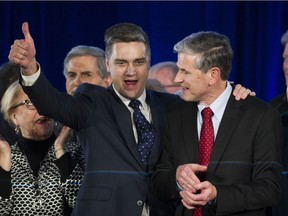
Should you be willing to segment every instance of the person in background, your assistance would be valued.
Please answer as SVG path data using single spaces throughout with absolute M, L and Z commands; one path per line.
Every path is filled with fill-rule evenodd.
M 8 87 L 3 96 L 1 102 L 1 110 L 6 121 L 14 127 L 18 137 L 17 142 L 10 144 L 2 139 L 0 142 L 0 179 L 1 183 L 0 192 L 0 215 L 51 215 L 55 216 L 70 215 L 72 206 L 73 206 L 83 173 L 73 152 L 66 152 L 66 150 L 71 149 L 72 143 L 67 144 L 66 140 L 69 133 L 68 127 L 64 127 L 57 139 L 53 132 L 54 128 L 54 123 L 53 119 L 38 114 L 36 108 L 25 93 L 17 80 Z
M 287 88 L 285 92 L 277 96 L 270 101 L 270 104 L 278 109 L 278 110 L 280 114 L 281 115 L 287 112 L 288 110 L 288 99 L 287 101 L 288 95 L 288 30 L 282 35 L 281 40 L 281 42 L 284 47 L 283 54 L 282 53 L 283 59 L 283 69 L 286 85 Z
M 156 64 L 152 66 L 151 67 L 149 71 L 148 81 L 151 80 L 158 80 L 160 83 L 165 92 L 167 92 L 173 94 L 181 94 L 181 88 L 178 83 L 176 83 L 175 84 L 174 79 L 178 71 L 178 68 L 175 62 L 169 61 L 165 61 L 167 62 L 161 62 Z
M 161 92 L 166 92 L 166 91 L 163 87 L 162 85 L 158 80 L 154 79 L 148 79 L 146 83 L 145 88 L 151 90 Z
M 76 89 L 80 84 L 85 83 L 89 83 L 105 87 L 108 87 L 112 82 L 110 74 L 106 69 L 105 60 L 105 52 L 101 49 L 97 47 L 83 45 L 79 45 L 74 47 L 69 51 L 64 60 L 64 68 L 63 73 L 66 79 L 66 90 L 68 94 L 73 95 Z
M 288 197 L 288 113 L 284 113 L 281 117 L 283 130 L 283 145 L 281 153 L 282 155 L 283 160 L 282 179 L 282 189 L 281 198 L 278 204 L 267 210 L 267 216 L 279 216 L 288 215 L 288 207 L 287 203 Z
M 0 102 L 6 90 L 14 81 L 19 80 L 20 74 L 20 67 L 8 61 L 8 62 L 3 63 L 0 68 Z M 16 142 L 17 140 L 17 135 L 14 130 L 14 128 L 9 125 L 7 121 L 3 119 L 3 115 L 1 111 L 0 114 L 0 137 L 5 140 L 9 143 L 11 144 Z
M 282 123 L 283 129 L 283 147 L 282 151 L 283 159 L 282 182 L 282 193 L 280 201 L 277 205 L 272 207 L 267 210 L 267 216 L 279 216 L 288 215 L 288 207 L 287 203 L 288 197 L 288 177 L 287 173 L 288 169 L 288 99 L 287 101 L 288 95 L 288 88 L 287 88 L 285 92 L 277 96 L 270 101 L 270 104 L 276 108 L 277 108 L 281 116 Z M 283 54 L 282 53 L 283 59 L 283 66 L 282 64 L 286 85 L 288 87 L 288 30 L 281 36 L 281 42 L 284 47 Z
M 107 89 L 86 83 L 79 86 L 74 96 L 62 93 L 52 87 L 44 76 L 35 58 L 36 52 L 33 39 L 29 32 L 28 23 L 24 22 L 22 28 L 24 39 L 15 41 L 10 50 L 9 59 L 22 67 L 21 83 L 24 90 L 41 113 L 56 119 L 60 122 L 76 130 L 84 149 L 86 168 L 82 184 L 73 211 L 73 215 L 97 216 L 136 215 L 166 216 L 174 214 L 174 206 L 169 203 L 160 203 L 150 192 L 150 179 L 162 151 L 160 143 L 161 135 L 164 124 L 164 112 L 170 105 L 180 102 L 180 98 L 176 95 L 146 90 L 145 87 L 148 76 L 151 54 L 148 37 L 141 27 L 131 23 L 122 23 L 114 25 L 107 29 L 104 36 L 106 48 L 106 66 L 111 75 L 113 83 Z M 238 98 L 245 97 L 251 92 L 243 88 L 235 92 Z M 144 133 L 139 128 L 139 116 L 144 124 L 149 133 Z M 144 143 L 148 145 L 138 149 Z M 49 104 L 45 99 L 49 96 Z
M 175 216 L 205 216 L 228 215 L 246 216 L 250 215 L 259 216 L 264 216 L 266 208 L 276 204 L 279 200 L 281 193 L 281 185 L 280 181 L 282 168 L 281 159 L 282 132 L 280 117 L 278 111 L 265 102 L 255 97 L 248 97 L 244 100 L 236 101 L 232 93 L 233 89 L 228 80 L 231 68 L 233 52 L 228 38 L 216 32 L 207 31 L 191 34 L 176 44 L 173 49 L 178 55 L 177 64 L 179 71 L 175 78 L 175 82 L 179 83 L 183 90 L 181 97 L 184 101 L 169 109 L 166 116 L 166 127 L 163 140 L 164 150 L 152 181 L 155 195 L 162 200 L 174 200 L 179 201 Z
M 66 92 L 71 95 L 75 95 L 74 94 L 79 85 L 84 83 L 88 83 L 104 87 L 105 88 L 109 86 L 112 82 L 110 73 L 107 71 L 105 63 L 105 52 L 101 49 L 97 47 L 93 46 L 79 45 L 72 48 L 67 54 L 64 60 L 63 67 L 63 74 L 66 80 Z M 83 155 L 83 151 L 80 144 L 75 131 L 71 131 L 70 136 L 68 140 L 74 142 L 79 142 L 79 150 L 78 148 L 79 155 Z M 61 129 L 61 123 L 56 122 L 59 126 Z

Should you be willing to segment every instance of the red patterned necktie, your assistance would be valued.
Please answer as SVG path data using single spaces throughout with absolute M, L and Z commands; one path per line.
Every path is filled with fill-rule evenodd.
M 202 165 L 208 166 L 209 161 L 213 146 L 214 140 L 214 132 L 212 120 L 213 112 L 209 107 L 207 107 L 203 109 L 201 113 L 203 121 L 200 134 L 199 147 L 199 164 Z M 196 208 L 193 212 L 193 216 L 202 216 L 202 209 L 200 208 Z M 199 177 L 201 181 L 203 180 L 205 175 L 200 175 Z

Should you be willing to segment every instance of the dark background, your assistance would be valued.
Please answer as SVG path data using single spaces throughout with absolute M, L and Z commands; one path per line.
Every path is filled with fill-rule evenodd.
M 65 80 L 62 74 L 64 57 L 72 47 L 80 44 L 97 46 L 104 49 L 103 37 L 105 30 L 112 25 L 121 22 L 132 22 L 139 25 L 147 32 L 150 39 L 152 54 L 152 64 L 162 61 L 176 61 L 177 57 L 173 50 L 173 45 L 180 40 L 194 32 L 205 30 L 216 31 L 229 37 L 234 51 L 234 59 L 230 80 L 256 91 L 258 97 L 268 100 L 286 90 L 282 66 L 282 56 L 283 48 L 280 42 L 281 35 L 288 29 L 288 17 L 284 15 L 288 12 L 288 2 L 276 1 L 222 1 L 218 2 L 214 1 L 119 1 L 37 1 L 9 1 L 0 3 L 0 62 L 3 63 L 8 60 L 7 56 L 11 45 L 15 39 L 24 38 L 21 29 L 22 22 L 28 21 L 31 33 L 37 49 L 37 59 L 41 64 L 42 69 L 47 77 L 58 89 L 65 91 Z

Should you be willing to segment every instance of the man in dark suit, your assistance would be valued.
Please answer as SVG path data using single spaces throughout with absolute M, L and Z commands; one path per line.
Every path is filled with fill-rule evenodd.
M 269 103 L 276 108 L 277 108 L 281 116 L 283 129 L 283 148 L 282 152 L 283 158 L 282 185 L 282 195 L 279 203 L 275 206 L 267 211 L 267 216 L 277 216 L 288 215 L 288 207 L 287 203 L 288 197 L 288 177 L 287 173 L 288 163 L 288 111 L 288 99 L 287 101 L 288 93 L 288 29 L 282 36 L 280 41 L 284 48 L 282 54 L 283 60 L 282 67 L 284 74 L 286 86 L 286 91 L 277 96 L 272 99 Z
M 187 101 L 176 105 L 167 111 L 167 125 L 164 138 L 164 151 L 156 172 L 153 178 L 153 188 L 156 195 L 162 200 L 178 200 L 179 204 L 177 208 L 176 216 L 201 215 L 205 216 L 226 215 L 264 216 L 266 207 L 276 204 L 279 200 L 281 192 L 280 182 L 281 170 L 281 123 L 278 111 L 255 97 L 249 97 L 245 100 L 236 101 L 232 94 L 233 88 L 227 81 L 229 76 L 232 60 L 232 51 L 228 37 L 214 32 L 198 32 L 185 38 L 174 46 L 174 51 L 178 53 L 178 59 L 177 63 L 179 70 L 175 79 L 184 89 L 181 98 Z M 209 149 L 200 141 L 205 136 L 200 133 L 203 120 L 200 113 L 205 109 L 212 110 L 211 134 L 212 140 L 211 153 L 198 154 L 205 148 Z M 208 159 L 206 164 L 201 162 L 203 158 Z
M 282 93 L 283 94 L 278 95 L 270 101 L 270 104 L 278 109 L 278 110 L 281 115 L 287 112 L 288 110 L 288 103 L 287 99 L 288 95 L 288 30 L 282 35 L 281 39 L 281 43 L 284 47 L 283 54 L 282 53 L 283 58 L 283 62 L 282 66 L 284 74 L 286 85 L 286 92 Z
M 86 170 L 73 212 L 74 215 L 97 215 L 101 216 L 130 215 L 173 215 L 173 210 L 169 213 L 170 209 L 168 205 L 161 203 L 150 195 L 148 184 L 156 163 L 162 150 L 160 146 L 161 132 L 164 122 L 163 115 L 168 105 L 180 100 L 179 96 L 151 91 L 144 91 L 150 64 L 150 48 L 147 36 L 139 26 L 126 23 L 113 26 L 107 30 L 105 35 L 107 62 L 107 68 L 113 79 L 113 84 L 107 89 L 89 84 L 82 84 L 73 97 L 58 91 L 52 87 L 41 72 L 33 86 L 24 88 L 39 112 L 53 117 L 62 123 L 77 131 L 84 150 Z M 150 154 L 147 166 L 142 162 L 136 145 L 137 135 L 132 119 L 132 109 L 128 105 L 131 99 L 139 99 L 142 104 L 142 110 L 155 129 L 155 135 L 153 147 Z M 28 56 L 24 53 L 25 59 L 18 62 L 23 68 L 22 73 L 27 76 L 35 73 L 38 69 L 34 58 L 36 52 L 32 38 L 29 33 L 28 24 L 24 22 L 23 29 L 25 40 L 20 40 L 13 45 L 16 50 L 20 48 L 27 48 Z M 10 57 L 15 55 L 11 51 L 9 59 L 13 61 Z
M 283 100 L 283 103 L 279 103 L 280 106 L 277 107 L 279 112 L 281 113 L 282 112 L 281 116 L 283 132 L 283 144 L 282 149 L 281 151 L 283 164 L 282 165 L 283 169 L 282 170 L 282 183 L 281 198 L 278 204 L 274 206 L 271 208 L 267 209 L 267 216 L 279 216 L 288 215 L 288 207 L 287 203 L 288 197 L 288 111 L 284 112 L 285 106 L 287 106 L 288 104 L 286 94 L 282 96 Z
M 79 87 L 73 97 L 58 91 L 51 86 L 41 72 L 35 58 L 35 49 L 33 39 L 29 32 L 28 24 L 24 23 L 22 27 L 25 38 L 24 40 L 16 40 L 12 46 L 9 56 L 9 60 L 22 66 L 22 81 L 25 91 L 40 113 L 50 116 L 77 131 L 84 150 L 86 168 L 84 177 L 73 212 L 74 215 L 124 216 L 131 215 L 135 216 L 146 215 L 168 216 L 174 214 L 174 207 L 168 203 L 161 203 L 150 193 L 149 184 L 151 176 L 159 159 L 162 149 L 160 145 L 161 133 L 164 123 L 164 113 L 169 106 L 180 101 L 179 97 L 175 95 L 145 90 L 145 86 L 148 76 L 151 55 L 148 37 L 140 27 L 129 23 L 118 24 L 109 28 L 105 33 L 106 53 L 106 63 L 107 69 L 111 74 L 114 83 L 107 89 L 90 84 L 84 84 Z M 153 124 L 155 131 L 155 136 L 152 149 L 149 155 L 147 165 L 142 162 L 137 146 L 138 137 L 136 128 L 132 119 L 133 111 L 129 104 L 132 99 L 138 99 L 142 104 L 140 108 L 148 122 Z M 250 91 L 244 91 L 244 96 Z M 243 92 L 240 88 L 239 94 Z

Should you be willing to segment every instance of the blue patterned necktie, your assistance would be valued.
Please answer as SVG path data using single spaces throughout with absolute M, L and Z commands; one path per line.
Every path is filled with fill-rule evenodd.
M 129 104 L 129 105 L 134 111 L 133 117 L 135 124 L 138 136 L 138 150 L 140 154 L 142 162 L 146 165 L 148 164 L 148 159 L 153 146 L 155 135 L 155 130 L 153 126 L 149 123 L 140 110 L 139 107 L 141 103 L 139 100 L 131 100 Z

